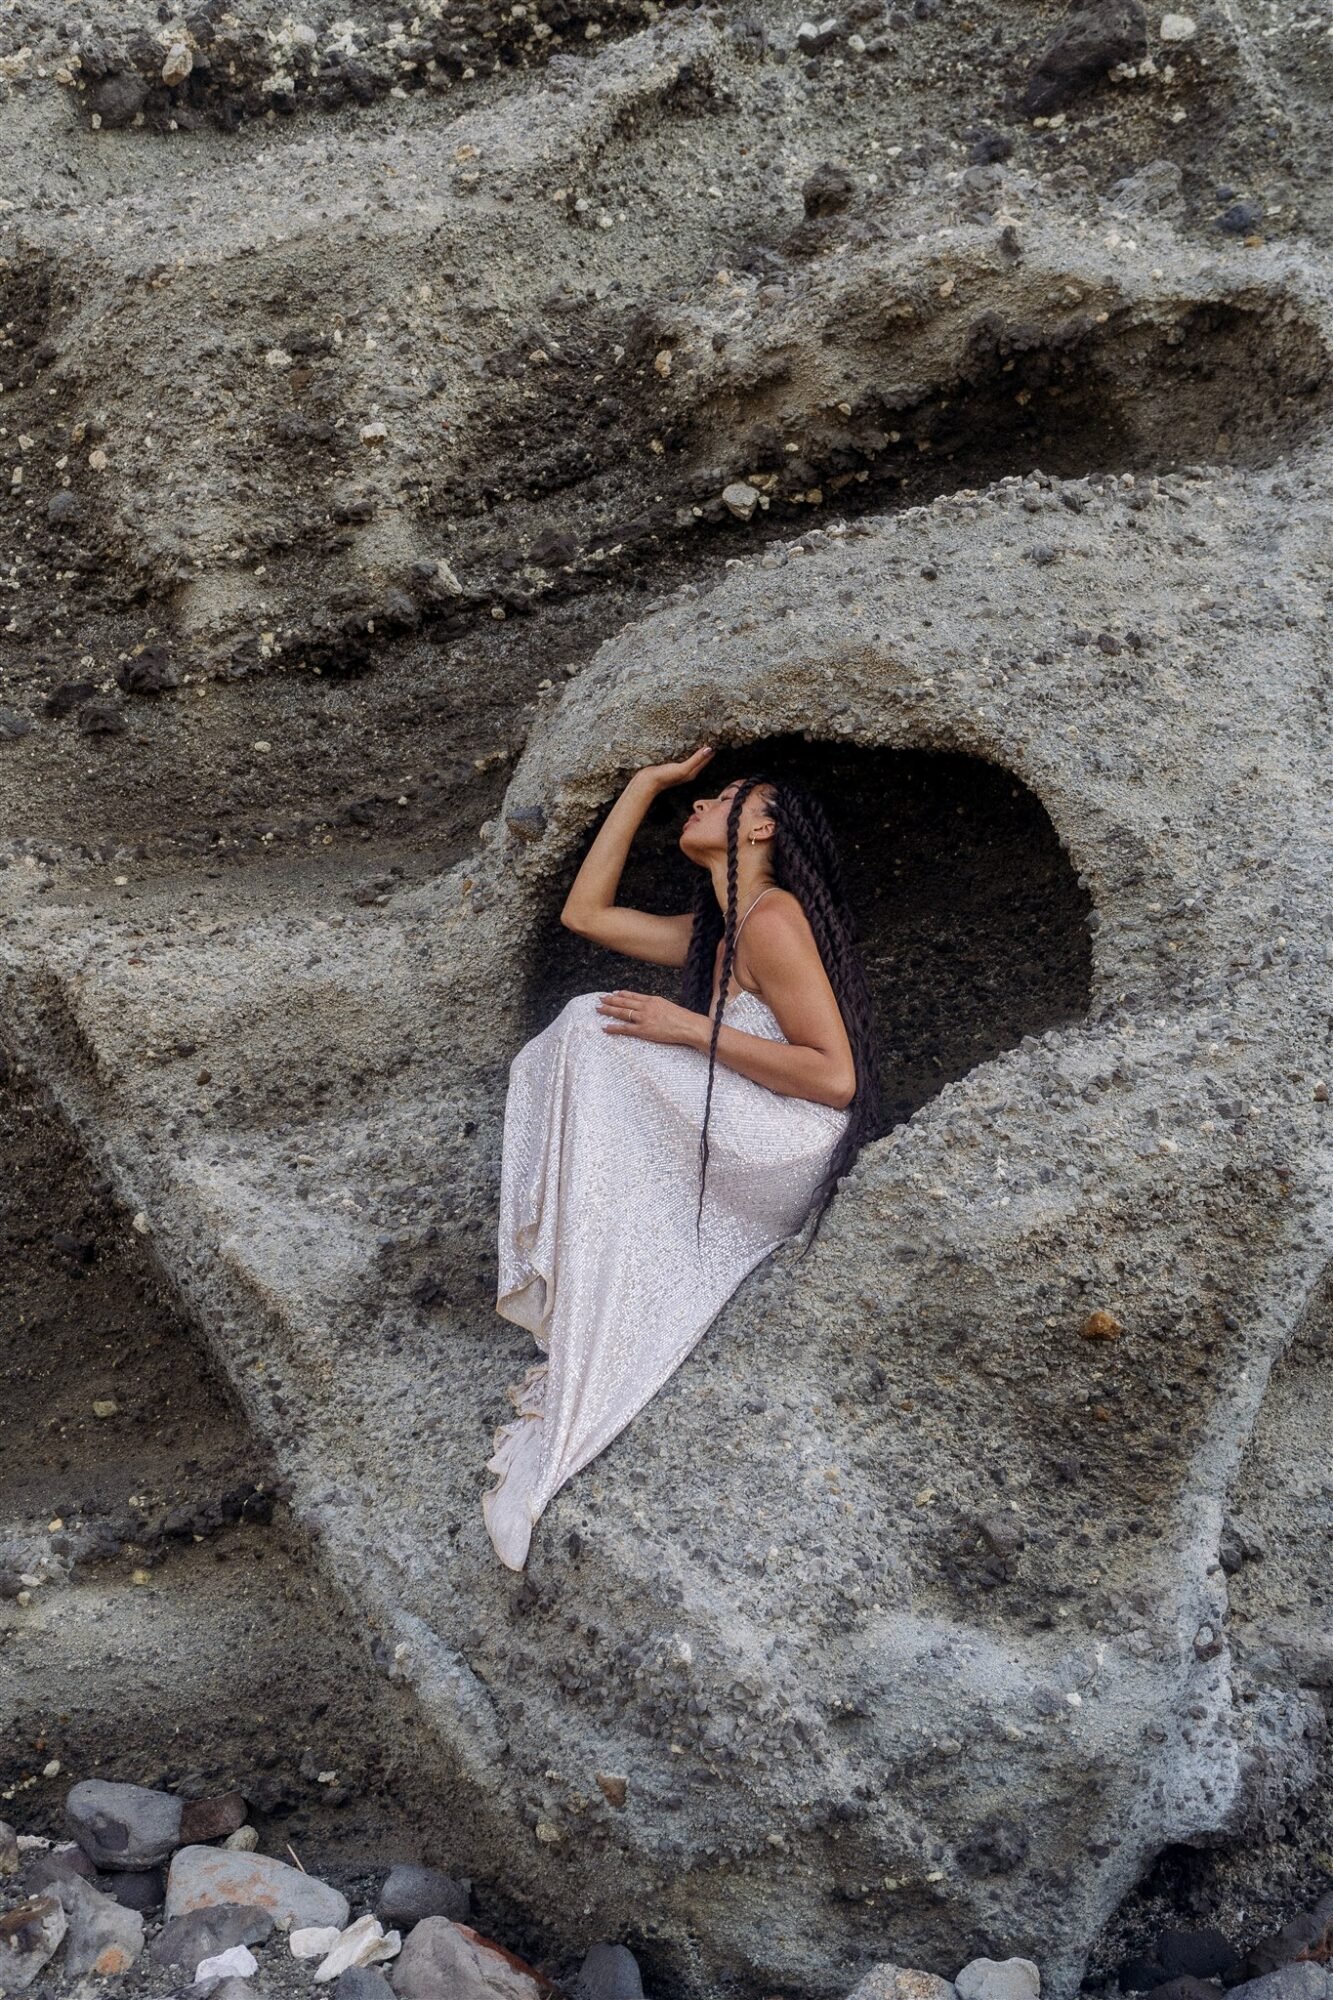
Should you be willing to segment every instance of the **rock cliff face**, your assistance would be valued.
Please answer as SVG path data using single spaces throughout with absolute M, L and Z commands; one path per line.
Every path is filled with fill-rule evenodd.
M 875 1959 L 951 1971 L 976 1952 L 1037 1958 L 1058 2000 L 1075 1987 L 1098 1929 L 1163 1846 L 1265 1833 L 1314 1785 L 1329 1679 L 1327 1395 L 1333 1182 L 1329 915 L 1330 193 L 1322 174 L 1333 44 L 1294 13 L 1015 6 L 700 9 L 532 3 L 290 17 L 251 7 L 7 14 L 0 267 L 4 570 L 0 622 L 4 1039 L 52 1092 L 196 1320 L 389 1676 L 410 1688 L 430 1733 L 457 1855 L 552 1931 L 629 1937 L 664 1991 L 839 1994 Z M 482 1464 L 528 1341 L 492 1315 L 499 1123 L 509 1056 L 569 993 L 629 976 L 556 931 L 553 912 L 599 813 L 632 768 L 706 740 L 787 760 L 830 798 L 849 854 L 886 1043 L 891 1125 L 858 1161 L 809 1256 L 785 1248 L 746 1284 L 666 1390 L 547 1511 L 524 1579 L 496 1564 L 479 1516 Z M 629 894 L 678 896 L 668 801 L 647 831 Z

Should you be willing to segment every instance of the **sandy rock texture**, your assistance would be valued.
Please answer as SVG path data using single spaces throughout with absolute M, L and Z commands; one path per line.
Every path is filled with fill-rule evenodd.
M 308 13 L 128 4 L 0 15 L 6 169 L 0 224 L 0 948 L 5 1048 L 43 1083 L 205 1340 L 382 1673 L 417 1704 L 457 1861 L 561 1946 L 623 1936 L 661 1992 L 840 1995 L 885 1959 L 950 1976 L 967 1957 L 1033 1959 L 1055 2000 L 1073 1992 L 1103 1925 L 1164 1847 L 1264 1839 L 1327 1794 L 1330 1252 L 1330 355 L 1329 38 L 1295 9 L 854 3 L 817 20 L 790 6 L 469 5 Z M 796 770 L 825 793 L 846 848 L 885 1040 L 887 1116 L 806 1258 L 786 1248 L 745 1285 L 670 1385 L 547 1512 L 521 1579 L 496 1564 L 479 1515 L 484 1459 L 529 1343 L 492 1314 L 500 1120 L 509 1057 L 572 991 L 651 978 L 560 934 L 554 913 L 597 817 L 632 768 L 707 741 Z M 672 907 L 676 801 L 654 812 L 625 891 Z M 45 1525 L 16 1487 L 8 1538 L 32 1562 Z

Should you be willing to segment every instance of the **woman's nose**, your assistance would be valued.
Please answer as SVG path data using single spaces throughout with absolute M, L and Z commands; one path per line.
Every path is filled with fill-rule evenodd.
M 701 811 L 706 807 L 709 802 L 707 798 L 696 798 L 693 802 L 693 808 L 696 812 Z

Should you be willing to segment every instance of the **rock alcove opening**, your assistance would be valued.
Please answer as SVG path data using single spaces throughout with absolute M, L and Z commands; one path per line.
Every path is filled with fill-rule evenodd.
M 1091 904 L 1040 800 L 1012 772 L 963 753 L 836 745 L 788 735 L 721 752 L 695 785 L 665 794 L 653 806 L 631 851 L 617 900 L 664 914 L 690 908 L 696 873 L 676 845 L 693 797 L 718 792 L 734 777 L 758 768 L 793 777 L 822 800 L 839 844 L 876 1007 L 885 1129 L 906 1119 L 944 1085 L 1030 1035 L 1083 1018 L 1091 1001 L 1091 945 L 1088 921 Z M 536 1033 L 575 993 L 623 986 L 677 996 L 680 973 L 605 951 L 561 927 L 558 913 L 582 853 L 554 883 L 534 930 L 533 968 L 528 993 L 530 1032 Z

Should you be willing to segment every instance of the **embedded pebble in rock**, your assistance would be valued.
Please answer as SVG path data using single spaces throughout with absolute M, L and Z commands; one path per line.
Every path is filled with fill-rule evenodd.
M 30 1898 L 0 1913 L 0 1993 L 11 1993 L 29 1990 L 54 1956 L 66 1934 L 68 1922 L 64 1908 L 54 1894 Z
M 1018 1957 L 998 1961 L 983 1957 L 971 1961 L 960 1970 L 953 1982 L 959 2000 L 1040 2000 L 1041 1982 L 1038 1967 L 1032 1961 Z
M 1159 36 L 1164 43 L 1179 44 L 1191 40 L 1197 32 L 1197 24 L 1193 17 L 1182 13 L 1167 13 L 1162 16 L 1159 25 Z
M 268 1911 L 252 1906 L 224 1904 L 190 1911 L 186 1914 L 170 1918 L 148 1948 L 148 1956 L 154 1963 L 183 1967 L 192 1972 L 201 1960 L 215 1955 L 237 1944 L 251 1945 L 265 1941 L 275 1931 L 274 1918 Z
M 166 1860 L 179 1843 L 183 1805 L 178 1797 L 137 1785 L 91 1779 L 73 1785 L 64 1804 L 67 1824 L 81 1847 L 96 1867 L 115 1870 L 147 1870 Z
M 15 1828 L 6 1821 L 0 1820 L 0 1877 L 12 1876 L 18 1872 L 20 1863 L 18 1840 Z
M 749 521 L 759 503 L 761 496 L 756 488 L 743 481 L 735 481 L 724 487 L 721 498 L 728 511 L 738 518 Z
M 637 1961 L 631 1951 L 623 1944 L 599 1943 L 590 1947 L 581 1963 L 573 1985 L 573 2000 L 643 2000 L 643 1984 Z
M 442 1916 L 455 1920 L 467 1919 L 471 1900 L 471 1884 L 465 1880 L 457 1880 L 442 1871 L 417 1864 L 400 1863 L 391 1868 L 376 1901 L 376 1914 L 385 1926 L 395 1926 L 405 1932 L 426 1916 Z
M 956 1989 L 952 1983 L 937 1975 L 888 1963 L 874 1967 L 861 1978 L 848 1996 L 846 2000 L 955 2000 Z
M 102 1977 L 126 1972 L 143 1951 L 145 1922 L 140 1912 L 128 1908 L 79 1879 L 71 1879 L 54 1885 L 54 1891 L 67 1914 L 68 1930 L 61 1962 L 69 1977 L 96 1974 Z
M 221 1904 L 254 1906 L 270 1914 L 276 1924 L 285 1929 L 330 1925 L 344 1929 L 350 1912 L 346 1897 L 331 1886 L 276 1858 L 255 1854 L 243 1854 L 205 1846 L 192 1846 L 176 1851 L 168 1873 L 165 1914 L 168 1919 Z

